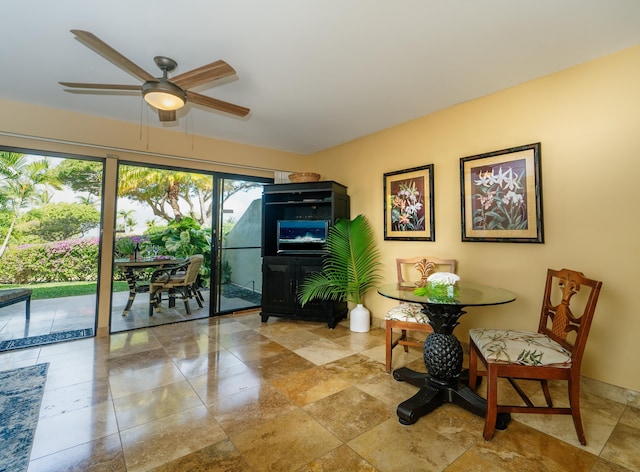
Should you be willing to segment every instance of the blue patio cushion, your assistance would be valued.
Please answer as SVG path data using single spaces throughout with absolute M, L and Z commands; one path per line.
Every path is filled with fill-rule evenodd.
M 492 362 L 507 363 L 534 366 L 545 366 L 570 367 L 572 361 L 570 352 L 546 335 L 535 332 L 512 330 L 486 329 L 471 329 L 469 333 L 471 338 L 486 360 Z

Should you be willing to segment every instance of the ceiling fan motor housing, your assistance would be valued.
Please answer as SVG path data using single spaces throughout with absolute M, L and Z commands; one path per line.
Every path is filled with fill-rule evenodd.
M 175 110 L 185 105 L 187 98 L 186 93 L 179 87 L 163 78 L 161 78 L 156 81 L 146 81 L 142 86 L 142 91 L 145 101 L 154 107 L 161 110 Z M 180 105 L 179 101 L 183 102 Z

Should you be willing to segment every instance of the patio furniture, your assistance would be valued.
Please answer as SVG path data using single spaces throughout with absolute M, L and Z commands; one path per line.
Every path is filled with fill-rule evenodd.
M 0 308 L 8 306 L 24 301 L 26 302 L 26 307 L 25 316 L 28 321 L 30 318 L 30 303 L 31 299 L 32 291 L 31 289 L 20 288 L 18 289 L 12 289 L 0 290 Z
M 150 292 L 149 311 L 149 316 L 153 316 L 154 310 L 159 310 L 161 300 L 162 292 L 168 292 L 169 302 L 169 307 L 174 306 L 176 294 L 183 300 L 187 314 L 191 313 L 189 302 L 189 298 L 195 298 L 200 308 L 203 307 L 202 300 L 202 296 L 196 286 L 198 275 L 204 259 L 203 255 L 199 254 L 191 256 L 187 261 L 180 264 L 164 267 L 153 272 L 149 287 Z
M 173 265 L 181 261 L 174 259 L 164 259 L 152 258 L 154 259 L 122 260 L 115 260 L 114 265 L 122 270 L 125 276 L 129 289 L 129 294 L 127 303 L 123 311 L 122 316 L 126 316 L 128 312 L 131 308 L 135 299 L 136 293 L 145 293 L 149 292 L 149 284 L 148 279 L 144 280 L 140 280 L 139 272 L 152 268 L 161 268 L 167 265 Z

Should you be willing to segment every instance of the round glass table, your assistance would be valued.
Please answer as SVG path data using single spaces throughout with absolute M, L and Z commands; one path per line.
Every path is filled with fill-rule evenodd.
M 389 284 L 378 288 L 378 293 L 383 296 L 401 301 L 421 304 L 434 331 L 427 336 L 424 346 L 424 359 L 427 373 L 420 373 L 404 367 L 393 370 L 393 376 L 398 381 L 405 381 L 420 388 L 416 395 L 398 405 L 397 412 L 400 423 L 408 425 L 415 423 L 418 419 L 444 403 L 454 403 L 477 415 L 484 417 L 486 413 L 486 401 L 466 385 L 462 367 L 463 351 L 460 342 L 453 333 L 460 317 L 466 313 L 463 308 L 471 306 L 486 306 L 510 303 L 516 299 L 516 295 L 508 290 L 467 282 L 459 282 L 447 291 L 429 291 L 423 295 L 414 294 L 415 287 L 406 287 L 396 284 Z M 510 414 L 500 414 L 495 428 L 505 429 L 510 419 Z

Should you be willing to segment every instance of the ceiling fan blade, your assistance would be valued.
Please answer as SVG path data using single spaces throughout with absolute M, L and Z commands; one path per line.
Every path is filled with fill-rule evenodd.
M 74 29 L 70 31 L 75 35 L 77 40 L 104 57 L 118 67 L 144 81 L 157 80 L 157 79 L 108 45 L 91 33 L 84 31 Z
M 234 75 L 236 72 L 229 64 L 222 60 L 219 60 L 212 63 L 184 73 L 178 75 L 170 79 L 171 82 L 184 89 L 193 87 L 229 76 Z
M 234 115 L 244 117 L 250 112 L 250 109 L 216 99 L 200 94 L 186 90 L 187 101 Z
M 75 88 L 90 89 L 115 90 L 125 90 L 140 91 L 142 86 L 138 85 L 129 85 L 107 84 L 84 83 L 66 82 L 58 82 L 65 87 Z
M 158 110 L 159 118 L 160 122 L 167 122 L 176 121 L 176 111 L 174 110 L 170 111 L 164 110 Z

